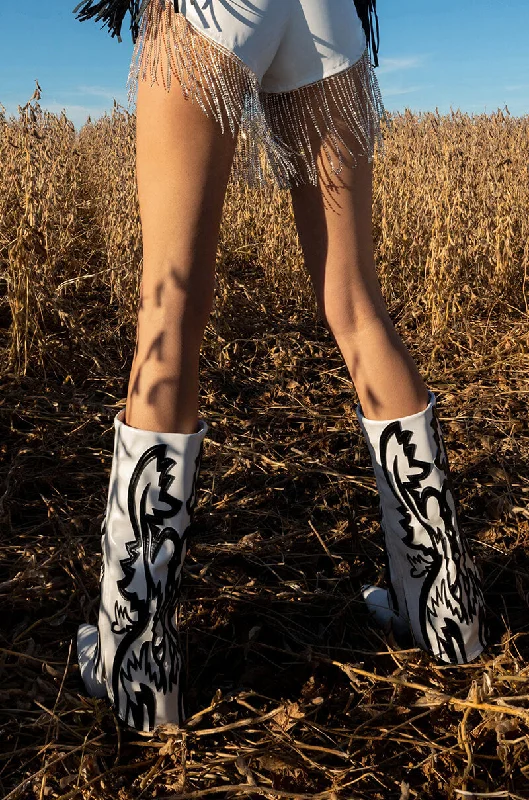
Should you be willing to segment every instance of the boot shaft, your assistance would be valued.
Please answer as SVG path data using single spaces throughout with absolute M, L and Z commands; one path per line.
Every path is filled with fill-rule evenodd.
M 426 410 L 395 420 L 370 420 L 364 417 L 360 404 L 356 408 L 357 417 L 369 448 L 380 498 L 381 524 L 384 533 L 393 612 L 408 622 L 417 644 L 437 658 L 447 663 L 465 663 L 478 655 L 485 645 L 484 605 L 479 574 L 470 554 L 465 540 L 460 533 L 443 437 L 436 409 L 436 396 L 430 391 Z
M 88 688 L 104 687 L 119 717 L 134 728 L 145 731 L 167 722 L 178 724 L 183 720 L 181 681 L 182 663 L 176 619 L 182 568 L 187 548 L 187 534 L 196 500 L 196 488 L 204 438 L 209 426 L 202 420 L 195 434 L 164 433 L 142 430 L 126 425 L 122 411 L 114 418 L 114 451 L 101 540 L 102 552 L 101 595 L 98 625 L 88 637 L 84 630 L 84 653 L 92 652 L 93 680 L 85 666 Z

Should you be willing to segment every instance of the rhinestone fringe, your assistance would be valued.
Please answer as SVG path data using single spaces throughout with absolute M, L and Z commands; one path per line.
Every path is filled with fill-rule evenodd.
M 238 137 L 231 177 L 255 188 L 274 181 L 282 189 L 305 183 L 318 184 L 317 156 L 322 150 L 332 172 L 339 175 L 344 163 L 343 149 L 356 165 L 359 153 L 373 161 L 376 143 L 379 155 L 384 155 L 384 142 L 381 129 L 381 119 L 390 124 L 385 112 L 377 79 L 366 49 L 359 60 L 339 73 L 291 91 L 277 93 L 263 92 L 255 74 L 238 56 L 195 29 L 181 13 L 175 12 L 172 0 L 150 0 L 143 13 L 132 57 L 127 83 L 129 107 L 135 104 L 139 80 L 150 79 L 152 85 L 160 80 L 166 90 L 170 90 L 172 75 L 177 77 L 184 95 L 220 124 L 222 131 Z

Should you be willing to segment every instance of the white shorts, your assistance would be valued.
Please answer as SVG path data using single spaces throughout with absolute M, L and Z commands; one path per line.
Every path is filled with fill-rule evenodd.
M 366 35 L 353 0 L 180 0 L 176 14 L 172 0 L 150 0 L 142 17 L 129 72 L 129 105 L 135 101 L 138 79 L 151 78 L 151 84 L 161 80 L 169 89 L 172 75 L 176 75 L 185 94 L 234 134 L 239 133 L 239 147 L 234 164 L 236 176 L 253 185 L 265 183 L 271 176 L 281 188 L 307 182 L 318 183 L 317 154 L 323 150 L 333 171 L 340 172 L 344 149 L 355 159 L 360 152 L 372 161 L 375 144 L 383 145 L 379 122 L 385 115 L 378 85 L 368 53 Z
M 231 0 L 180 0 L 181 12 L 195 29 L 237 55 L 255 74 L 263 90 L 267 92 L 287 92 L 335 74 L 358 61 L 366 48 L 366 38 L 353 0 Z

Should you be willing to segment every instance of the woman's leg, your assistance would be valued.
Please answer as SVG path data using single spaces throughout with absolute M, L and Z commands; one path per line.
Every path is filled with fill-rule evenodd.
M 459 529 L 443 438 L 435 406 L 435 394 L 429 393 L 413 360 L 391 322 L 376 274 L 372 236 L 372 166 L 359 154 L 356 167 L 351 165 L 351 158 L 344 152 L 344 169 L 338 176 L 328 175 L 326 163 L 320 156 L 318 164 L 321 186 L 303 186 L 292 190 L 295 217 L 306 262 L 313 281 L 319 306 L 344 357 L 358 393 L 357 416 L 370 451 L 380 498 L 381 524 L 384 531 L 388 571 L 388 590 L 367 585 L 362 592 L 372 615 L 385 631 L 392 631 L 398 638 L 410 629 L 417 644 L 444 663 L 466 663 L 479 655 L 486 643 L 486 621 L 480 577 Z M 355 140 L 349 135 L 347 143 L 355 153 Z
M 121 410 L 115 417 L 114 450 L 106 510 L 102 526 L 101 598 L 97 626 L 85 624 L 78 629 L 77 648 L 81 675 L 90 694 L 99 697 L 108 695 L 119 718 L 134 728 L 148 733 L 161 723 L 180 724 L 184 718 L 182 690 L 182 654 L 179 643 L 176 618 L 182 568 L 187 548 L 187 537 L 195 500 L 206 422 L 198 423 L 198 368 L 200 347 L 213 299 L 215 261 L 222 208 L 236 140 L 183 95 L 178 81 L 173 81 L 169 93 L 163 86 L 140 80 L 137 99 L 137 175 L 143 238 L 143 271 L 136 344 L 125 413 Z
M 361 153 L 357 141 L 350 133 L 341 131 L 351 151 L 358 153 L 356 166 L 351 163 L 351 157 L 343 150 L 344 167 L 338 175 L 329 174 L 328 165 L 321 150 L 318 159 L 320 186 L 305 184 L 291 190 L 295 218 L 306 266 L 311 276 L 320 310 L 342 353 L 355 386 L 365 416 L 372 419 L 392 419 L 424 410 L 428 402 L 427 389 L 415 363 L 393 325 L 386 306 L 376 272 L 372 231 L 372 166 Z
M 136 126 L 137 180 L 143 240 L 143 264 L 141 298 L 139 303 L 136 347 L 130 377 L 126 410 L 126 424 L 137 428 L 165 432 L 193 433 L 198 429 L 198 369 L 200 348 L 213 301 L 216 253 L 224 199 L 236 142 L 229 133 L 222 133 L 218 123 L 205 115 L 199 106 L 184 97 L 178 81 L 172 81 L 170 90 L 146 80 L 138 84 Z

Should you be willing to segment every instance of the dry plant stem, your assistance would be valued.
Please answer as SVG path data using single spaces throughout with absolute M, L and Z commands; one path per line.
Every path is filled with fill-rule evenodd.
M 511 707 L 504 704 L 500 704 L 484 703 L 472 700 L 466 700 L 449 696 L 429 687 L 408 681 L 404 681 L 396 677 L 379 675 L 355 667 L 349 664 L 345 664 L 337 661 L 331 662 L 351 678 L 351 673 L 364 676 L 371 679 L 376 682 L 387 683 L 421 691 L 427 696 L 434 698 L 440 702 L 444 702 L 457 707 L 468 709 L 476 709 L 498 714 L 502 713 L 529 722 L 529 711 L 518 707 Z
M 315 794 L 311 794 L 292 792 L 275 789 L 271 787 L 257 786 L 242 784 L 227 785 L 222 787 L 222 791 L 229 794 L 258 796 L 271 798 L 273 800 L 306 800 L 335 800 L 338 796 L 335 790 L 330 790 Z M 214 787 L 210 789 L 204 789 L 180 794 L 166 795 L 159 800 L 198 800 L 202 797 L 219 793 L 219 787 Z

